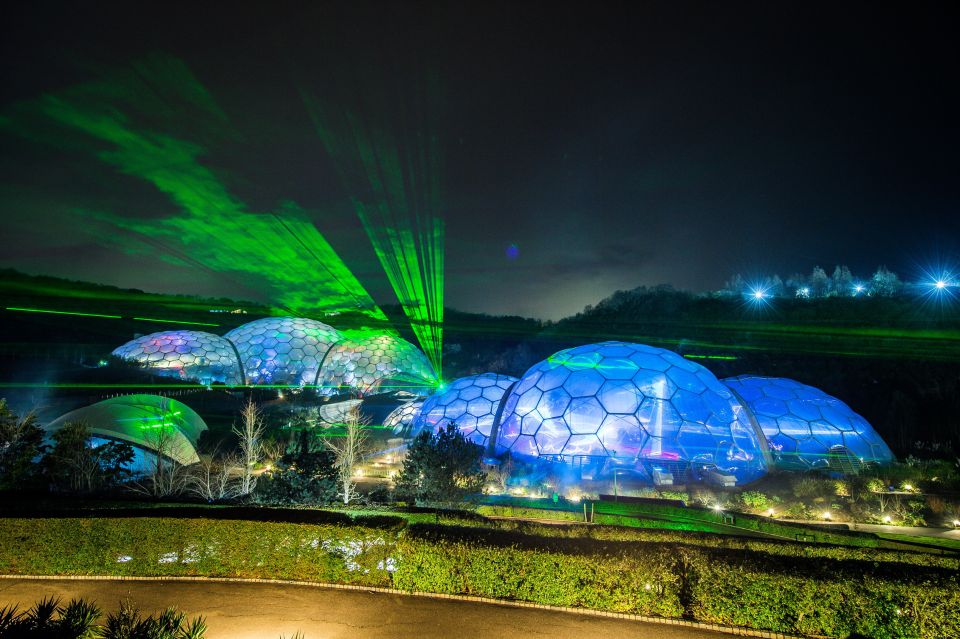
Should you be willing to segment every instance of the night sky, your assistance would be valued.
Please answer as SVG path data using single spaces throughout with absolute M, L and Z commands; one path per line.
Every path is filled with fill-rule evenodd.
M 893 12 L 873 3 L 760 2 L 564 3 L 260 3 L 245 10 L 236 2 L 128 3 L 109 9 L 105 3 L 17 3 L 2 19 L 3 81 L 0 108 L 0 222 L 4 240 L 0 266 L 162 292 L 224 295 L 271 301 L 251 277 L 155 256 L 95 222 L 99 212 L 142 222 L 165 217 L 178 208 L 171 198 L 103 156 L 109 145 L 47 122 L 37 112 L 36 101 L 87 84 L 134 77 L 142 59 L 180 61 L 217 104 L 206 111 L 163 95 L 125 97 L 142 102 L 136 125 L 196 146 L 199 161 L 252 211 L 273 211 L 283 202 L 296 202 L 375 299 L 390 304 L 390 288 L 304 105 L 303 92 L 349 107 L 366 118 L 364 88 L 374 84 L 390 100 L 415 105 L 427 102 L 440 114 L 431 124 L 442 140 L 447 305 L 464 310 L 559 319 L 619 289 L 664 283 L 696 291 L 718 288 L 731 274 L 790 273 L 843 263 L 864 276 L 883 263 L 910 280 L 936 261 L 960 265 L 958 39 L 948 3 L 908 3 Z M 304 268 L 303 280 L 319 276 Z

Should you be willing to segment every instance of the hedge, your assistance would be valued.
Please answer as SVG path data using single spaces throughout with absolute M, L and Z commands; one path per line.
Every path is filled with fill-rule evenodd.
M 502 520 L 494 522 L 497 528 L 548 537 L 579 537 L 615 541 L 653 541 L 677 543 L 699 546 L 746 549 L 777 555 L 831 559 L 853 559 L 941 567 L 960 570 L 960 554 L 937 554 L 921 550 L 911 551 L 889 550 L 869 547 L 810 542 L 783 541 L 739 536 L 710 534 L 709 530 L 691 530 L 678 526 L 658 526 L 658 520 L 632 520 L 620 517 L 595 515 L 595 522 L 602 525 L 590 525 L 579 523 L 564 525 L 543 524 L 535 522 Z M 526 510 L 501 506 L 482 506 L 477 511 L 505 516 L 512 511 L 517 517 L 528 516 Z M 539 511 L 541 520 L 544 512 L 560 515 L 559 521 L 569 521 L 564 511 Z M 641 521 L 643 526 L 632 526 L 633 521 Z M 647 523 L 653 524 L 649 529 Z
M 50 575 L 218 576 L 270 578 L 386 586 L 390 584 L 389 568 L 399 529 L 377 528 L 356 525 L 304 524 L 226 520 L 168 518 L 51 518 L 47 519 L 0 519 L 0 573 Z
M 873 534 L 853 531 L 838 531 L 807 525 L 788 523 L 765 517 L 740 513 L 727 513 L 734 518 L 731 526 L 794 540 L 799 535 L 814 542 L 869 547 L 878 547 L 881 541 Z M 661 517 L 678 523 L 687 521 L 687 525 L 709 527 L 723 524 L 721 518 L 711 510 L 697 507 L 672 505 L 661 500 L 628 501 L 627 502 L 593 501 L 592 506 L 595 521 L 600 521 L 597 517 L 601 515 L 630 517 L 645 516 Z M 542 514 L 539 518 L 563 517 L 560 512 L 582 512 L 582 505 L 565 502 L 551 503 L 546 500 L 514 497 L 489 498 L 490 504 L 502 509 L 519 508 L 527 512 L 554 513 L 550 515 Z M 526 516 L 537 518 L 535 513 Z M 644 522 L 643 527 L 653 527 Z M 722 530 L 729 531 L 729 527 Z
M 734 625 L 774 631 L 832 636 L 905 637 L 960 637 L 960 585 L 954 558 L 929 555 L 932 565 L 907 565 L 893 552 L 854 548 L 595 526 L 556 526 L 518 522 L 501 522 L 515 529 L 427 524 L 389 526 L 389 518 L 315 524 L 282 522 L 150 517 L 0 519 L 0 573 L 28 574 L 256 577 L 383 586 L 437 593 L 466 594 Z
M 399 541 L 394 585 L 404 589 L 519 599 L 544 604 L 579 606 L 629 613 L 691 618 L 700 621 L 784 632 L 830 636 L 905 637 L 960 637 L 960 581 L 955 570 L 869 561 L 779 556 L 739 549 L 698 547 L 673 543 L 617 542 L 579 538 L 545 538 L 514 532 L 417 524 L 410 526 Z

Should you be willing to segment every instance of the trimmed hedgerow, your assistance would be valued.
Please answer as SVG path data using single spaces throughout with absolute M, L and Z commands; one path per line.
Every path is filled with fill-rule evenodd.
M 796 633 L 835 636 L 905 637 L 960 636 L 960 583 L 955 570 L 859 560 L 785 556 L 741 549 L 697 547 L 683 544 L 650 542 L 620 542 L 581 538 L 540 537 L 514 532 L 417 524 L 410 526 L 400 540 L 394 584 L 403 589 L 509 598 L 556 605 L 578 606 L 641 614 L 691 618 L 701 621 Z
M 677 618 L 683 614 L 678 581 L 670 568 L 671 559 L 658 547 L 631 547 L 593 542 L 587 552 L 581 539 L 539 538 L 488 529 L 456 528 L 416 523 L 402 536 L 397 549 L 397 570 L 394 576 L 394 585 L 401 589 L 521 600 L 550 605 L 571 606 Z
M 785 632 L 833 636 L 908 637 L 960 636 L 960 586 L 955 558 L 866 549 L 715 536 L 668 531 L 577 525 L 554 526 L 524 522 L 490 522 L 491 527 L 409 524 L 387 518 L 345 520 L 341 523 L 304 523 L 152 517 L 0 519 L 0 573 L 25 574 L 252 577 L 389 586 L 428 592 L 474 595 L 736 625 Z
M 146 518 L 33 519 L 0 519 L 0 572 L 10 574 L 181 576 L 191 575 L 272 578 L 379 585 L 390 585 L 388 567 L 399 529 L 352 526 L 150 517 Z
M 708 531 L 687 529 L 679 527 L 650 527 L 621 526 L 618 518 L 601 519 L 601 515 L 595 515 L 595 522 L 605 525 L 593 525 L 575 523 L 556 525 L 518 520 L 503 519 L 490 523 L 499 529 L 510 530 L 546 537 L 578 537 L 613 541 L 674 542 L 688 545 L 751 550 L 777 555 L 831 559 L 853 559 L 869 561 L 890 562 L 926 566 L 935 566 L 960 570 L 960 554 L 938 554 L 921 550 L 913 551 L 888 550 L 869 547 L 840 545 L 824 543 L 784 541 L 738 536 L 712 534 Z

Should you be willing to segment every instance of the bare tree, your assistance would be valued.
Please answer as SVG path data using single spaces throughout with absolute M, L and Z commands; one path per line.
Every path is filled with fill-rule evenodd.
M 153 453 L 149 474 L 140 480 L 131 484 L 131 490 L 154 497 L 166 497 L 181 494 L 186 487 L 188 478 L 183 465 L 177 459 L 183 459 L 187 452 L 188 445 L 184 440 L 183 436 L 173 423 L 174 417 L 170 408 L 170 400 L 164 397 L 157 405 L 156 423 L 144 427 L 144 438 Z
M 237 496 L 240 489 L 238 478 L 241 474 L 241 464 L 237 458 L 231 457 L 218 459 L 213 455 L 201 456 L 199 462 L 190 466 L 188 470 L 188 476 L 187 491 L 192 494 L 209 502 L 213 502 Z
M 339 491 L 344 504 L 348 504 L 356 495 L 356 484 L 355 475 L 357 468 L 362 461 L 367 442 L 367 434 L 364 427 L 370 422 L 369 418 L 361 414 L 358 406 L 347 413 L 343 425 L 344 431 L 343 435 L 335 437 L 326 437 L 322 440 L 325 447 L 334 453 L 337 472 L 337 480 L 340 487 Z
M 496 487 L 501 493 L 505 493 L 508 488 L 508 482 L 514 469 L 514 463 L 509 451 L 501 461 L 488 472 L 488 478 Z
M 257 476 L 254 471 L 256 466 L 266 458 L 267 448 L 264 438 L 266 427 L 261 411 L 251 397 L 241 410 L 241 423 L 233 427 L 232 432 L 239 438 L 241 473 L 239 491 L 239 495 L 247 495 L 253 492 L 256 485 Z

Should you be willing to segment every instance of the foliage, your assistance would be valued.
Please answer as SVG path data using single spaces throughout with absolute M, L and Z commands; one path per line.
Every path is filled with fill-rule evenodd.
M 779 498 L 771 497 L 760 491 L 745 491 L 739 494 L 739 501 L 748 509 L 756 511 L 763 511 L 768 509 L 780 501 Z
M 60 606 L 60 598 L 48 597 L 38 602 L 27 611 L 20 611 L 18 606 L 0 608 L 0 639 L 203 639 L 206 632 L 206 625 L 202 617 L 197 617 L 188 622 L 184 614 L 172 607 L 155 616 L 143 617 L 138 609 L 129 601 L 122 601 L 118 612 L 109 614 L 105 625 L 97 624 L 102 612 L 95 603 L 73 598 L 66 606 Z
M 81 639 L 93 639 L 102 636 L 101 629 L 96 623 L 101 614 L 100 608 L 93 603 L 74 598 L 62 607 L 59 598 L 46 597 L 26 611 L 20 611 L 17 605 L 0 608 L 0 639 L 30 639 L 34 638 Z
M 206 625 L 203 617 L 197 617 L 188 622 L 184 613 L 178 611 L 174 608 L 169 608 L 154 616 L 143 617 L 138 608 L 128 601 L 123 601 L 118 612 L 109 614 L 103 632 L 103 639 L 202 639 L 206 632 Z
M 665 531 L 636 530 L 605 526 L 558 525 L 476 520 L 485 526 L 411 524 L 401 531 L 395 520 L 350 518 L 304 510 L 304 515 L 326 517 L 311 524 L 164 517 L 138 518 L 0 519 L 0 538 L 10 541 L 0 549 L 0 572 L 40 574 L 193 575 L 277 578 L 389 586 L 436 593 L 458 593 L 677 618 L 682 616 L 704 622 L 731 624 L 782 632 L 837 636 L 956 636 L 960 629 L 960 590 L 957 557 Z
M 77 493 L 88 493 L 121 485 L 131 477 L 129 466 L 134 458 L 133 448 L 127 442 L 111 441 L 94 446 L 90 441 L 92 434 L 88 425 L 82 422 L 74 422 L 66 424 L 52 435 L 53 447 L 43 458 L 42 463 L 45 475 L 52 486 L 61 491 Z
M 128 516 L 103 518 L 0 519 L 0 574 L 22 574 L 176 576 L 222 576 L 287 579 L 389 586 L 389 573 L 385 567 L 395 542 L 398 522 L 392 518 L 357 518 L 355 523 L 343 515 L 313 519 L 320 523 L 297 523 L 230 519 Z M 260 511 L 264 519 L 277 518 L 268 509 L 247 509 Z
M 305 430 L 301 432 L 297 448 L 277 461 L 272 468 L 260 477 L 253 496 L 255 500 L 261 503 L 282 503 L 326 504 L 334 501 L 337 496 L 337 470 L 335 466 L 336 460 L 334 453 L 328 449 L 314 450 L 311 444 L 311 433 Z
M 400 559 L 393 583 L 403 589 L 520 599 L 544 604 L 598 608 L 606 610 L 673 617 L 687 616 L 702 622 L 726 624 L 785 632 L 837 636 L 955 636 L 960 630 L 960 583 L 954 570 L 915 567 L 906 575 L 901 566 L 865 561 L 834 561 L 769 555 L 724 548 L 695 547 L 679 544 L 612 542 L 581 539 L 562 539 L 496 531 L 419 524 L 411 525 L 397 546 Z
M 0 490 L 9 490 L 24 487 L 34 482 L 39 476 L 38 467 L 32 462 L 44 452 L 43 431 L 36 422 L 35 416 L 31 413 L 21 417 L 10 410 L 4 399 L 0 399 Z
M 481 469 L 482 447 L 467 440 L 459 431 L 454 423 L 449 423 L 434 434 L 428 431 L 421 432 L 409 446 L 402 468 L 396 479 L 396 492 L 400 495 L 414 498 L 420 501 L 445 502 L 458 501 L 469 495 L 480 492 L 486 477 Z

